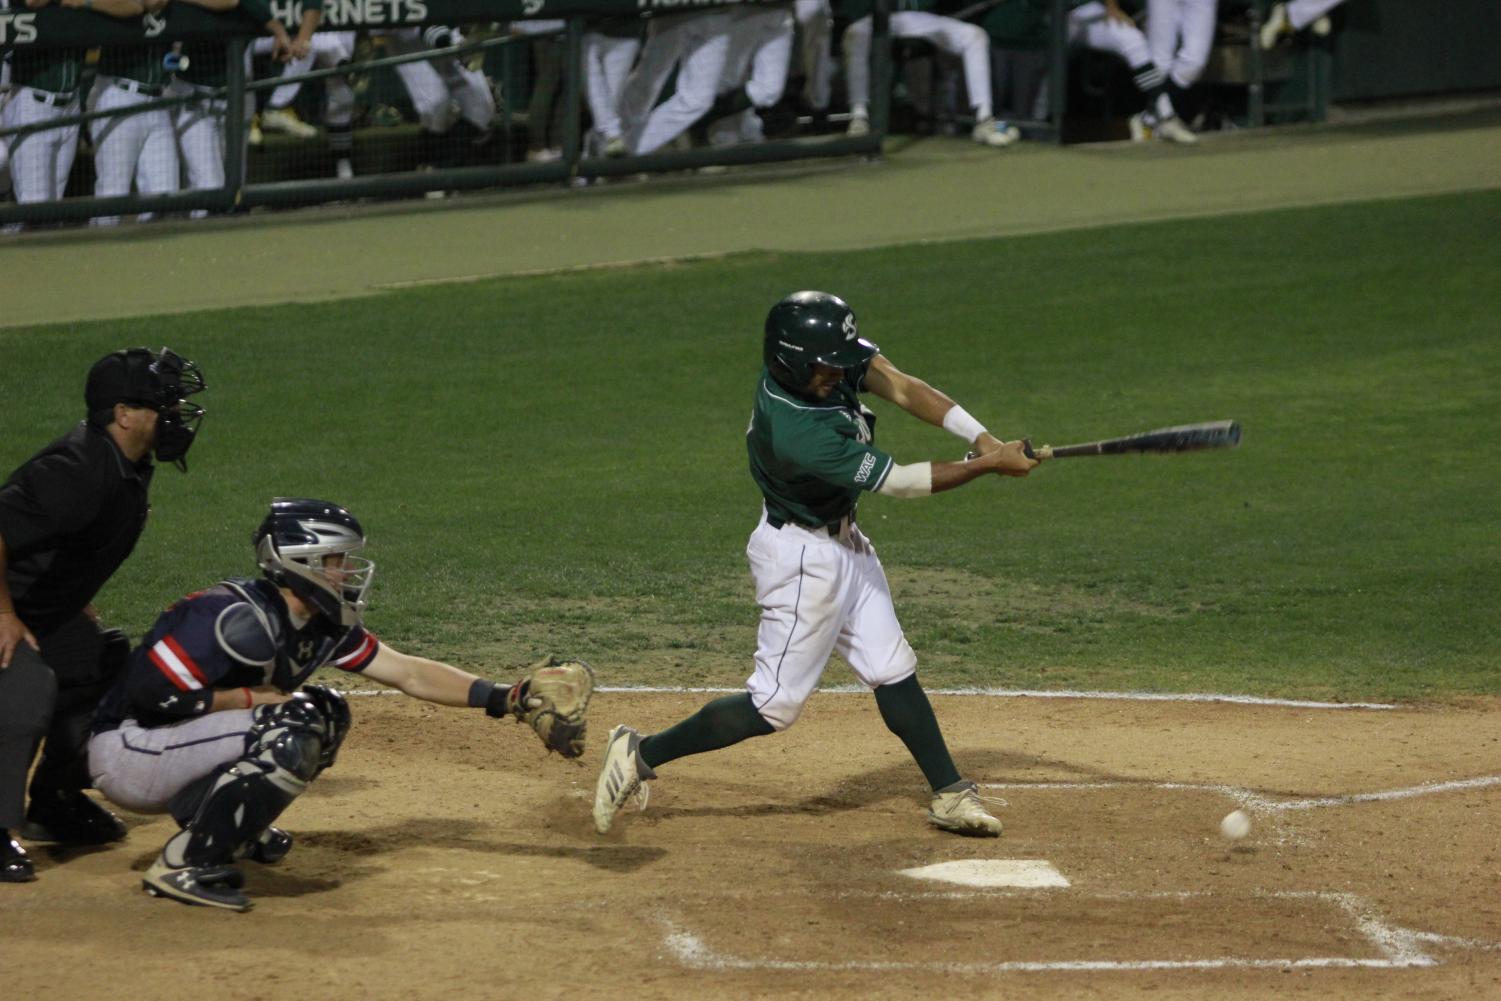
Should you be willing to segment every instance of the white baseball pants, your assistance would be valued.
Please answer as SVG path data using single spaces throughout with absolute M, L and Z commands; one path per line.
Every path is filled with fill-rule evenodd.
M 829 0 L 794 0 L 794 14 L 800 38 L 800 63 L 805 79 L 803 99 L 814 109 L 828 109 L 831 99 L 834 64 L 832 53 L 832 13 Z
M 1289 20 L 1295 30 L 1302 30 L 1313 22 L 1341 4 L 1345 0 L 1291 0 L 1287 6 Z
M 1210 55 L 1216 26 L 1216 0 L 1148 0 L 1146 36 L 1152 61 L 1181 88 L 1188 89 L 1200 78 Z
M 630 134 L 628 141 L 633 154 L 651 153 L 677 138 L 712 107 L 728 56 L 733 14 L 719 9 L 657 18 L 650 25 L 639 63 L 627 81 L 621 105 L 622 117 Z M 652 107 L 675 66 L 678 72 L 672 97 Z
M 1108 16 L 1104 3 L 1094 0 L 1072 10 L 1068 17 L 1068 40 L 1071 45 L 1083 45 L 1088 48 L 1115 53 L 1125 60 L 1129 67 L 1135 68 L 1152 61 L 1151 51 L 1145 36 L 1134 24 L 1118 21 Z
M 252 709 L 213 712 L 178 724 L 154 728 L 142 728 L 133 720 L 125 720 L 119 728 L 95 735 L 88 742 L 88 766 L 95 787 L 115 804 L 137 813 L 152 814 L 166 812 L 171 798 L 180 790 L 226 763 L 237 760 L 245 754 L 246 735 L 254 724 Z
M 989 42 L 987 33 L 976 25 L 953 18 L 921 11 L 897 11 L 889 16 L 889 32 L 892 38 L 912 38 L 929 42 L 942 51 L 961 58 L 969 102 L 980 119 L 990 118 L 992 106 Z M 852 109 L 868 107 L 870 96 L 870 58 L 873 17 L 867 16 L 850 24 L 843 35 L 848 96 Z
M 95 150 L 96 197 L 110 197 L 130 194 L 133 182 L 142 195 L 170 193 L 179 190 L 179 167 L 175 133 L 171 116 L 166 108 L 136 114 L 128 113 L 89 123 Z M 133 82 L 101 75 L 96 81 L 89 100 L 90 112 L 128 108 L 151 101 L 153 97 L 135 91 Z M 120 217 L 97 217 L 90 222 L 95 225 L 111 225 L 119 222 Z M 152 213 L 144 213 L 137 217 L 141 222 L 151 218 Z
M 453 104 L 457 105 L 460 115 L 481 132 L 490 127 L 496 112 L 494 96 L 482 71 L 468 69 L 455 57 L 450 56 L 399 65 L 395 69 L 409 95 L 422 126 L 433 133 L 447 132 L 455 122 Z M 427 48 L 420 28 L 413 27 L 387 33 L 389 51 L 394 55 L 407 54 Z M 456 31 L 454 44 L 462 44 Z
M 583 36 L 583 55 L 585 67 L 585 95 L 593 122 L 594 131 L 606 142 L 622 136 L 624 129 L 620 113 L 622 94 L 626 80 L 641 48 L 640 37 L 620 37 L 591 32 Z
M 15 196 L 18 203 L 54 201 L 63 197 L 76 153 L 80 126 L 72 125 L 10 139 L 10 167 Z M 22 86 L 13 91 L 0 118 L 6 128 L 16 128 L 79 113 L 80 104 L 76 94 L 65 102 L 57 102 L 57 95 Z
M 197 93 L 201 95 L 197 100 L 173 108 L 171 112 L 174 131 L 186 179 L 186 188 L 195 190 L 223 188 L 225 181 L 225 142 L 224 133 L 227 102 L 224 98 L 215 99 L 208 96 L 208 91 L 175 79 L 167 90 L 170 95 L 177 96 Z
M 763 518 L 748 540 L 746 551 L 761 611 L 754 670 L 746 685 L 756 710 L 778 731 L 790 727 L 815 689 L 831 654 L 837 652 L 849 663 L 859 680 L 871 688 L 899 682 L 915 673 L 916 658 L 898 623 L 885 573 L 874 549 L 855 524 L 837 538 L 789 523 L 776 530 Z

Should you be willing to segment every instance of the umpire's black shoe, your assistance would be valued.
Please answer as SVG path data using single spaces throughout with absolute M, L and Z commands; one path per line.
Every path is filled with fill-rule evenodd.
M 14 883 L 34 881 L 36 877 L 32 862 L 21 845 L 12 838 L 8 830 L 0 829 L 0 882 L 10 882 Z
M 33 794 L 20 835 L 24 839 L 35 842 L 69 845 L 103 845 L 126 838 L 127 828 L 117 817 L 77 789 Z

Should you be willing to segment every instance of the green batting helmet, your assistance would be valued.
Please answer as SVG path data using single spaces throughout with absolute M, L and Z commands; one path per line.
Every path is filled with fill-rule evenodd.
M 763 359 L 775 378 L 790 390 L 801 391 L 812 378 L 816 364 L 848 369 L 866 363 L 880 351 L 875 344 L 859 336 L 855 314 L 846 302 L 837 296 L 819 291 L 799 291 L 782 299 L 771 308 L 764 324 Z

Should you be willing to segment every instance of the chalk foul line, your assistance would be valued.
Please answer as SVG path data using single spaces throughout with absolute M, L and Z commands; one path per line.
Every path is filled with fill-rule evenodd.
M 1046 961 L 1026 960 L 929 961 L 917 960 L 799 960 L 787 958 L 749 958 L 718 952 L 682 924 L 660 915 L 664 949 L 678 963 L 691 969 L 719 971 L 741 970 L 891 972 L 913 971 L 982 974 L 1014 972 L 1125 972 L 1235 969 L 1406 969 L 1438 966 L 1441 962 L 1422 947 L 1423 943 L 1451 949 L 1499 950 L 1501 945 L 1403 928 L 1384 920 L 1368 903 L 1353 894 L 1317 891 L 1258 892 L 1249 896 L 1260 898 L 1319 900 L 1333 905 L 1346 913 L 1356 929 L 1380 955 L 1376 957 L 1319 956 L 1276 958 L 1256 958 L 1233 956 L 1169 960 L 1157 959 L 1123 960 L 1090 959 Z M 1095 896 L 1114 899 L 1162 897 L 1163 893 L 1109 893 Z M 1233 897 L 1215 892 L 1166 893 L 1172 897 Z M 1013 890 L 973 896 L 1014 896 Z

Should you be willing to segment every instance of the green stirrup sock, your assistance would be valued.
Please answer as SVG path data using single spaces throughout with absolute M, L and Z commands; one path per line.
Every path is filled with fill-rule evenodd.
M 937 791 L 960 781 L 960 776 L 947 748 L 938 723 L 926 694 L 914 674 L 901 682 L 875 687 L 875 696 L 882 717 L 889 729 L 903 741 L 933 790 Z
M 640 757 L 653 769 L 671 760 L 727 747 L 751 737 L 771 734 L 775 729 L 756 711 L 748 692 L 716 699 L 706 704 L 696 713 L 664 731 L 644 738 L 639 747 Z

